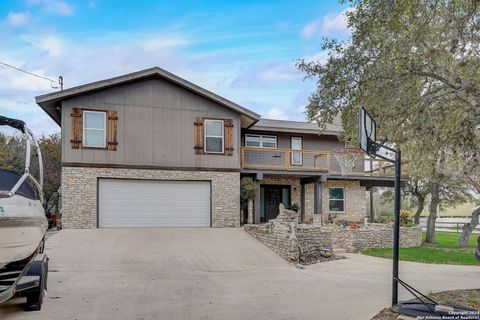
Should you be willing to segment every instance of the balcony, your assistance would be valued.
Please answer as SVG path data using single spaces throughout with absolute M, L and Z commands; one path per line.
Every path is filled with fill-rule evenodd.
M 272 149 L 268 148 L 246 147 L 241 147 L 241 169 L 248 169 L 272 170 L 287 171 L 321 172 L 336 175 L 341 175 L 341 169 L 338 161 L 329 151 L 310 150 Z M 394 165 L 388 161 L 369 158 L 369 156 L 356 161 L 352 171 L 352 176 L 374 176 L 393 177 L 394 173 Z M 410 175 L 410 166 L 407 161 L 402 164 L 402 177 L 407 179 Z

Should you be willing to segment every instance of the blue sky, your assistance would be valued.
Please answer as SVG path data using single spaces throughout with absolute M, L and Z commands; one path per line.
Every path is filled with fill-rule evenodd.
M 256 112 L 267 118 L 298 120 L 306 120 L 303 111 L 310 93 L 315 87 L 314 81 L 303 81 L 304 75 L 294 68 L 295 60 L 300 58 L 325 61 L 326 55 L 320 47 L 322 37 L 348 38 L 348 32 L 343 13 L 347 8 L 336 1 L 133 1 L 95 0 L 76 1 L 39 0 L 3 0 L 0 9 L 0 61 L 55 79 L 62 74 L 66 88 L 155 66 L 163 68 Z M 35 104 L 34 96 L 54 91 L 48 81 L 26 75 L 0 65 L 0 114 L 24 119 L 37 134 L 49 134 L 60 130 Z

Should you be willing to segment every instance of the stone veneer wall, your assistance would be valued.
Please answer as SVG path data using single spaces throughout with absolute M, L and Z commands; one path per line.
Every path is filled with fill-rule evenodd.
M 331 212 L 336 214 L 339 221 L 345 220 L 348 221 L 363 222 L 366 212 L 366 188 L 361 186 L 359 181 L 345 180 L 329 180 L 321 183 L 321 188 L 322 206 L 321 210 L 322 214 L 318 215 L 314 215 L 314 183 L 305 184 L 305 221 L 312 221 L 319 224 L 327 222 L 329 212 L 329 187 L 345 187 L 345 212 Z M 300 182 L 300 178 L 291 177 L 279 175 L 267 175 L 261 182 L 261 184 L 282 185 L 291 185 L 291 203 L 297 203 L 301 208 L 300 190 L 301 192 Z
M 298 247 L 296 239 L 291 239 L 292 229 L 290 224 L 273 222 L 269 222 L 264 224 L 252 224 L 244 225 L 244 230 L 260 241 L 280 256 L 288 261 L 294 262 L 298 260 Z
M 244 225 L 245 231 L 252 235 L 283 258 L 291 262 L 297 262 L 314 253 L 319 252 L 321 248 L 332 248 L 332 243 L 331 230 L 322 229 L 320 226 L 306 225 L 304 224 L 298 225 L 294 223 L 281 223 L 274 221 L 258 225 Z M 295 233 L 292 236 L 292 226 Z
M 315 225 L 299 224 L 297 227 L 297 234 L 299 250 L 299 258 L 303 261 L 302 256 L 308 256 L 309 254 L 318 253 L 323 248 L 332 248 L 333 245 L 332 240 L 332 231 L 321 227 L 322 226 Z
M 244 225 L 245 231 L 252 235 L 286 260 L 292 262 L 297 262 L 310 254 L 314 254 L 324 248 L 341 247 L 353 252 L 357 251 L 372 248 L 392 247 L 393 243 L 393 227 L 389 225 L 374 224 L 355 229 L 330 226 L 324 226 L 288 223 L 283 223 L 272 221 L 267 223 L 258 225 Z M 421 228 L 415 227 L 401 227 L 400 242 L 400 247 L 413 247 L 420 246 L 422 242 L 422 235 Z M 292 225 L 294 230 L 294 234 L 292 237 Z
M 183 171 L 130 169 L 107 168 L 62 167 L 62 224 L 64 228 L 97 228 L 97 184 L 98 178 L 118 178 L 164 180 L 200 180 L 211 181 L 212 193 L 212 227 L 240 227 L 240 172 Z
M 329 213 L 336 214 L 338 221 L 346 220 L 347 221 L 363 222 L 366 215 L 366 187 L 360 186 L 360 181 L 344 180 L 329 180 L 322 183 L 322 219 L 324 223 L 328 221 L 328 217 Z M 329 187 L 345 187 L 345 212 L 329 212 Z
M 384 248 L 393 246 L 393 226 L 384 224 L 368 224 L 357 229 L 353 229 L 348 227 L 328 226 L 324 226 L 325 229 L 330 229 L 332 232 L 332 241 L 334 245 L 340 247 L 353 251 L 362 250 L 370 248 Z M 416 247 L 422 245 L 422 230 L 418 227 L 400 227 L 400 247 Z

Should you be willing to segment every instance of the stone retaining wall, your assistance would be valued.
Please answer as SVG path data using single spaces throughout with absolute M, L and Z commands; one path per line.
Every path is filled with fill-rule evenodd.
M 323 248 L 340 247 L 352 252 L 372 248 L 392 247 L 393 243 L 393 228 L 391 225 L 373 224 L 354 229 L 348 227 L 344 228 L 336 226 L 324 226 L 288 223 L 284 223 L 274 221 L 263 224 L 244 226 L 245 231 L 252 235 L 282 257 L 291 262 L 296 262 L 301 261 L 308 255 L 317 253 Z M 422 242 L 422 235 L 421 228 L 415 227 L 401 227 L 400 236 L 400 247 L 411 247 L 420 246 Z
M 348 227 L 343 228 L 339 227 L 326 226 L 323 228 L 332 230 L 332 243 L 336 246 L 347 249 L 350 251 L 356 251 L 371 248 L 384 248 L 393 246 L 393 225 L 377 224 L 368 224 L 357 229 L 353 229 Z M 414 247 L 422 245 L 422 232 L 420 227 L 400 227 L 400 247 Z
M 244 225 L 244 230 L 256 238 L 280 256 L 288 261 L 292 261 L 293 262 L 298 261 L 298 248 L 297 239 L 292 237 L 292 229 L 290 225 L 285 223 L 267 222 L 269 223 L 253 225 L 253 224 Z
M 331 231 L 322 229 L 320 226 L 304 225 L 298 225 L 294 223 L 290 223 L 268 222 L 268 223 L 257 225 L 245 225 L 243 229 L 259 240 L 283 258 L 291 262 L 296 262 L 304 260 L 308 255 L 318 253 L 323 248 L 332 248 L 331 235 Z

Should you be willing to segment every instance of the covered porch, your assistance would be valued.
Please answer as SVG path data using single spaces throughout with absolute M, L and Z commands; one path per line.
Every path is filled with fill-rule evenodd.
M 247 176 L 252 178 L 256 184 L 256 194 L 253 204 L 253 224 L 265 223 L 277 217 L 279 213 L 279 205 L 282 204 L 287 208 L 299 211 L 300 222 L 319 225 L 338 222 L 349 222 L 362 223 L 367 216 L 367 191 L 374 186 L 393 186 L 393 178 L 387 177 L 343 176 L 317 172 L 248 170 L 242 169 L 242 177 Z M 244 221 L 248 222 L 248 209 L 244 213 Z

